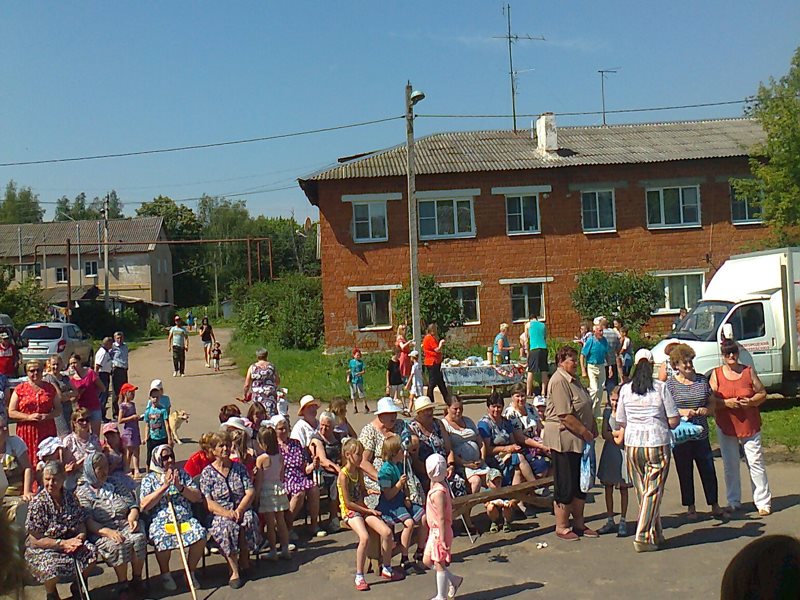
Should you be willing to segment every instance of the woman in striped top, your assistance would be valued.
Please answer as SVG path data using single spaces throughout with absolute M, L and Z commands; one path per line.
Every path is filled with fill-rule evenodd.
M 697 464 L 697 469 L 700 475 L 706 501 L 711 507 L 713 517 L 723 517 L 725 513 L 718 504 L 718 486 L 713 457 L 708 437 L 708 416 L 713 414 L 713 393 L 707 377 L 695 372 L 693 365 L 695 353 L 688 344 L 677 344 L 669 354 L 672 368 L 677 372 L 667 380 L 667 387 L 677 406 L 682 417 L 703 428 L 703 433 L 700 438 L 684 442 L 673 449 L 673 456 L 680 484 L 682 505 L 687 507 L 687 519 L 697 520 L 695 501 L 693 463 Z

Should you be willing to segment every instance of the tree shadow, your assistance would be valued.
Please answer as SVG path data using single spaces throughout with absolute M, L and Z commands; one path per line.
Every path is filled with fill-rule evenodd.
M 491 589 L 472 592 L 465 594 L 459 594 L 458 598 L 462 600 L 494 600 L 537 589 L 544 587 L 544 583 L 534 582 L 525 582 L 527 583 L 509 585 Z

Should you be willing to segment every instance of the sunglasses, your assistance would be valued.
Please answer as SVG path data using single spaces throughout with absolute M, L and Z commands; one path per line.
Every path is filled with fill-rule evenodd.
M 740 352 L 736 351 L 725 352 L 725 356 L 738 356 Z
M 80 418 L 82 419 L 76 419 L 76 423 L 85 424 L 86 424 L 89 422 L 88 419 L 84 419 Z
M 163 453 L 160 458 L 161 458 L 162 461 L 165 461 L 170 459 L 174 459 L 174 455 L 171 453 Z

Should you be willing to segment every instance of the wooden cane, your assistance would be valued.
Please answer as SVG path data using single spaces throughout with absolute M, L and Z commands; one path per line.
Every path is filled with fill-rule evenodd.
M 195 590 L 186 554 L 185 553 L 185 548 L 179 521 L 171 498 L 167 495 L 168 504 L 178 544 L 179 548 L 179 552 L 182 560 L 187 581 L 193 600 L 197 600 L 196 590 Z

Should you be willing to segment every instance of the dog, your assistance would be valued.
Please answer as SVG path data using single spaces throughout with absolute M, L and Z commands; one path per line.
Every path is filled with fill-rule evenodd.
M 178 433 L 179 428 L 186 422 L 188 422 L 190 415 L 190 413 L 186 411 L 177 409 L 171 411 L 169 415 L 169 424 L 173 434 L 176 443 L 181 444 L 183 443 Z

